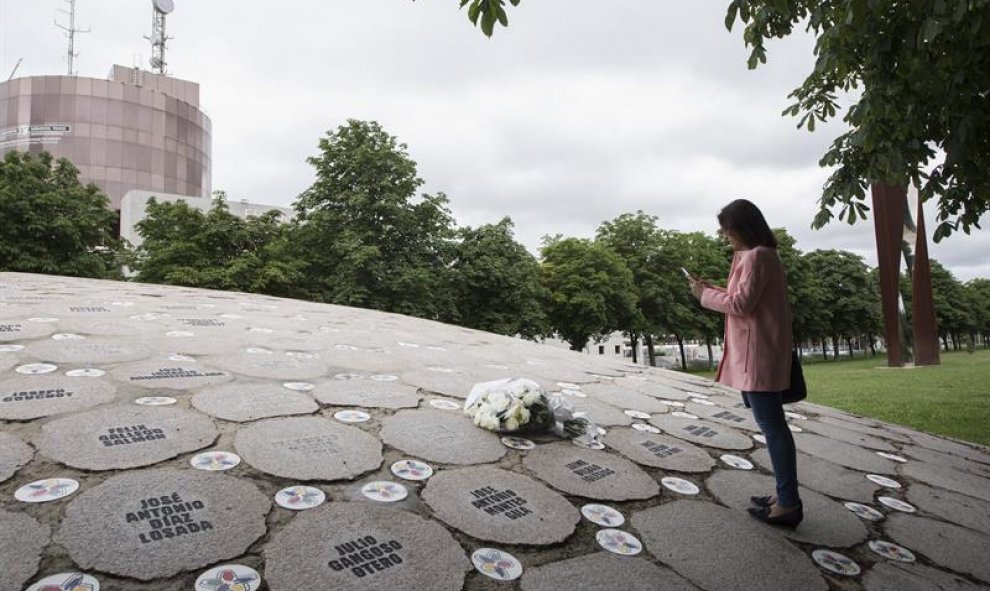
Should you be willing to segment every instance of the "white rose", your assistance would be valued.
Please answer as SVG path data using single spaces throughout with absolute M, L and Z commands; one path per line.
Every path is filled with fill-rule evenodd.
M 504 428 L 508 431 L 513 432 L 519 429 L 520 424 L 514 417 L 510 417 L 505 423 Z
M 530 420 L 531 416 L 530 412 L 526 407 L 522 407 L 518 414 L 518 420 L 520 424 L 528 424 Z
M 523 404 L 527 407 L 531 406 L 540 399 L 541 395 L 540 391 L 528 391 L 523 397 Z
M 512 398 L 504 393 L 499 392 L 491 395 L 489 398 L 490 403 L 496 412 L 500 412 L 506 410 L 512 402 Z
M 487 415 L 480 426 L 487 430 L 494 431 L 499 428 L 499 420 L 493 415 Z

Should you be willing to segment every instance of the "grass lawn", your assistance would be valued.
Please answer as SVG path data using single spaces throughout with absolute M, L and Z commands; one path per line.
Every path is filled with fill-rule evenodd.
M 980 349 L 974 353 L 960 352 L 941 353 L 941 366 L 893 369 L 887 368 L 884 356 L 835 362 L 813 362 L 803 365 L 809 392 L 808 401 L 865 416 L 971 442 L 990 445 L 990 350 Z M 712 372 L 698 374 L 713 377 Z

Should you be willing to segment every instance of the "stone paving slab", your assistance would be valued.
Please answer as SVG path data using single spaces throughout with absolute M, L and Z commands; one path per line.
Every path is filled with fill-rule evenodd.
M 458 542 L 439 524 L 400 509 L 359 503 L 330 503 L 306 513 L 305 518 L 297 518 L 278 533 L 265 549 L 266 566 L 264 576 L 272 589 L 298 589 L 388 591 L 403 589 L 431 591 L 456 591 L 462 588 L 465 572 L 472 567 Z
M 981 532 L 990 536 L 990 502 L 982 500 L 966 495 L 929 486 L 915 481 L 908 488 L 906 494 L 906 500 L 921 510 L 946 520 Z
M 935 451 L 928 448 L 916 445 L 907 445 L 902 447 L 899 453 L 900 455 L 919 460 L 926 463 L 948 465 L 981 477 L 990 478 L 990 465 L 985 464 L 962 457 L 943 452 Z
M 259 378 L 266 378 L 274 380 L 294 380 L 299 381 L 319 377 L 326 374 L 328 367 L 324 361 L 316 356 L 310 357 L 292 356 L 283 351 L 274 350 L 263 348 L 255 348 L 258 352 L 241 351 L 236 354 L 219 356 L 204 361 L 209 364 L 241 375 Z
M 637 557 L 621 557 L 610 553 L 601 552 L 559 561 L 526 570 L 521 581 L 521 591 L 614 591 L 618 589 L 625 591 L 696 591 L 696 587 L 668 568 L 658 566 L 645 559 Z
M 652 555 L 700 587 L 709 591 L 750 591 L 754 589 L 799 589 L 803 591 L 826 591 L 828 586 L 809 557 L 776 533 L 753 527 L 752 518 L 734 510 L 700 501 L 681 500 L 636 512 L 632 517 L 631 523 Z
M 872 451 L 861 448 L 855 445 L 831 439 L 810 433 L 794 434 L 795 445 L 797 449 L 811 455 L 846 467 L 865 472 L 889 475 L 896 474 L 897 464 L 893 461 L 885 459 L 877 455 Z
M 589 419 L 598 425 L 603 427 L 622 426 L 633 424 L 633 419 L 622 412 L 622 410 L 610 405 L 592 398 L 567 397 L 567 400 L 573 404 L 575 410 L 586 413 Z
M 654 398 L 622 387 L 606 384 L 589 384 L 582 387 L 581 391 L 607 404 L 620 409 L 629 409 L 649 413 L 667 413 L 668 407 Z
M 715 460 L 704 450 L 682 440 L 660 434 L 652 434 L 629 429 L 612 429 L 606 435 L 604 439 L 607 446 L 613 448 L 635 462 L 651 467 L 682 472 L 697 473 L 708 472 L 715 464 Z
M 135 361 L 147 358 L 151 352 L 146 346 L 135 342 L 117 341 L 104 338 L 85 338 L 81 339 L 49 340 L 31 346 L 31 354 L 50 362 L 79 364 L 86 363 L 95 363 L 106 364 Z
M 650 423 L 673 436 L 702 446 L 728 450 L 747 450 L 752 448 L 754 444 L 751 438 L 731 428 L 718 424 L 701 420 L 682 418 L 669 415 L 655 415 L 650 419 Z
M 183 361 L 174 361 L 166 359 L 161 361 L 141 362 L 120 366 L 113 370 L 112 375 L 118 382 L 151 389 L 164 388 L 182 390 L 193 390 L 210 385 L 222 383 L 232 380 L 233 376 L 228 372 L 200 364 Z
M 971 460 L 977 462 L 990 465 L 990 449 L 985 447 L 977 448 L 973 446 L 926 433 L 915 431 L 907 431 L 908 436 L 916 443 L 931 450 L 953 455 Z
M 0 383 L 0 419 L 20 421 L 79 411 L 106 403 L 115 399 L 116 388 L 111 382 L 87 378 L 72 378 L 57 374 L 44 374 L 42 375 L 17 378 Z
M 959 526 L 916 515 L 902 514 L 889 515 L 885 527 L 885 531 L 892 541 L 928 558 L 936 564 L 954 571 L 971 575 L 985 583 L 990 583 L 990 564 L 987 560 L 987 550 L 990 546 L 990 536 Z
M 814 420 L 807 420 L 800 423 L 801 428 L 816 434 L 821 435 L 833 440 L 843 442 L 870 449 L 892 453 L 897 453 L 898 448 L 882 439 L 840 426 L 825 423 Z
M 393 381 L 389 382 L 378 381 L 371 379 L 352 379 L 350 380 L 330 380 L 319 383 L 312 393 L 318 401 L 326 405 L 345 406 L 358 406 L 368 408 L 387 408 L 391 409 L 412 408 L 417 406 L 422 397 L 415 387 Z
M 838 499 L 849 500 L 867 504 L 873 503 L 876 492 L 880 490 L 879 486 L 865 478 L 865 474 L 798 451 L 797 462 L 798 482 L 803 486 Z M 772 473 L 773 469 L 767 449 L 762 447 L 749 457 L 760 467 Z
M 28 515 L 0 510 L 0 583 L 0 591 L 21 591 L 22 587 L 37 571 L 43 549 L 49 542 L 50 528 L 40 523 Z
M 6 319 L 0 322 L 0 342 L 21 341 L 47 336 L 55 332 L 55 327 L 54 323 L 49 323 L 31 322 L 23 319 L 13 320 Z
M 571 535 L 580 519 L 580 513 L 567 499 L 529 477 L 513 472 L 488 466 L 473 467 L 442 471 L 431 477 L 421 495 L 439 520 L 475 538 L 505 544 L 545 545 L 559 543 Z
M 843 428 L 890 441 L 900 444 L 910 444 L 913 442 L 908 436 L 889 429 L 885 424 L 878 427 L 872 427 L 849 421 L 843 421 L 831 416 L 823 415 L 816 418 L 819 423 Z
M 302 414 L 311 414 L 319 410 L 319 405 L 309 396 L 303 393 L 288 390 L 276 383 L 234 383 L 205 388 L 191 398 L 191 404 L 197 409 L 212 416 L 229 421 L 244 422 L 273 417 Z
M 986 479 L 970 473 L 960 470 L 948 465 L 923 462 L 911 461 L 900 466 L 899 471 L 903 475 L 930 485 L 957 492 L 990 502 L 990 488 Z
M 133 472 L 112 477 L 102 484 L 80 494 L 70 502 L 55 541 L 63 545 L 75 563 L 84 569 L 94 569 L 142 580 L 170 576 L 238 556 L 266 532 L 265 517 L 271 506 L 270 499 L 249 482 L 229 476 L 186 470 L 161 469 Z
M 566 441 L 539 446 L 523 455 L 523 465 L 537 477 L 556 489 L 568 494 L 599 500 L 622 501 L 648 499 L 657 495 L 660 491 L 656 481 L 632 462 L 618 455 L 596 450 L 581 448 Z
M 989 587 L 975 584 L 958 575 L 920 564 L 883 563 L 876 565 L 867 572 L 862 579 L 863 589 L 867 591 L 984 591 Z
M 17 470 L 28 463 L 34 455 L 34 450 L 29 446 L 14 435 L 0 431 L 0 483 L 12 477 Z
M 475 427 L 469 418 L 457 411 L 425 410 L 404 410 L 382 420 L 380 435 L 383 442 L 416 457 L 432 462 L 444 464 L 477 464 L 497 461 L 507 452 L 496 434 Z
M 736 429 L 741 429 L 753 432 L 759 432 L 761 431 L 753 418 L 751 411 L 743 407 L 737 408 L 731 407 L 727 408 L 719 406 L 709 406 L 693 403 L 687 403 L 685 410 L 688 412 L 696 415 L 703 419 Z
M 619 378 L 615 380 L 615 384 L 631 389 L 633 389 L 640 393 L 654 398 L 675 400 L 682 401 L 687 400 L 690 396 L 688 392 L 671 386 L 659 383 L 642 380 L 632 379 L 628 378 Z

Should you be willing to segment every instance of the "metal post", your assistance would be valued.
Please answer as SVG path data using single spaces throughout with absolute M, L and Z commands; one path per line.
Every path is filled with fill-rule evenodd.
M 871 188 L 873 206 L 883 321 L 887 352 L 888 367 L 901 367 L 904 363 L 904 351 L 902 345 L 902 331 L 899 308 L 900 291 L 899 286 L 901 251 L 904 218 L 906 211 L 906 187 L 874 183 Z

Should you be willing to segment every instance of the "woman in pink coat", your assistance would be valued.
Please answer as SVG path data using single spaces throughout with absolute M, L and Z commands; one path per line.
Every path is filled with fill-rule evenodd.
M 786 421 L 780 393 L 789 387 L 792 341 L 791 311 L 788 300 L 785 272 L 776 248 L 777 241 L 759 209 L 751 202 L 739 198 L 729 204 L 717 215 L 720 227 L 734 251 L 727 287 L 721 288 L 695 277 L 690 278 L 692 292 L 705 308 L 720 312 L 726 315 L 723 357 L 716 375 L 716 381 L 741 390 L 744 403 L 752 409 L 755 421 L 765 435 L 776 481 L 776 496 L 751 497 L 755 506 L 749 509 L 750 514 L 764 522 L 794 528 L 803 520 L 803 509 L 798 490 L 795 445 Z

